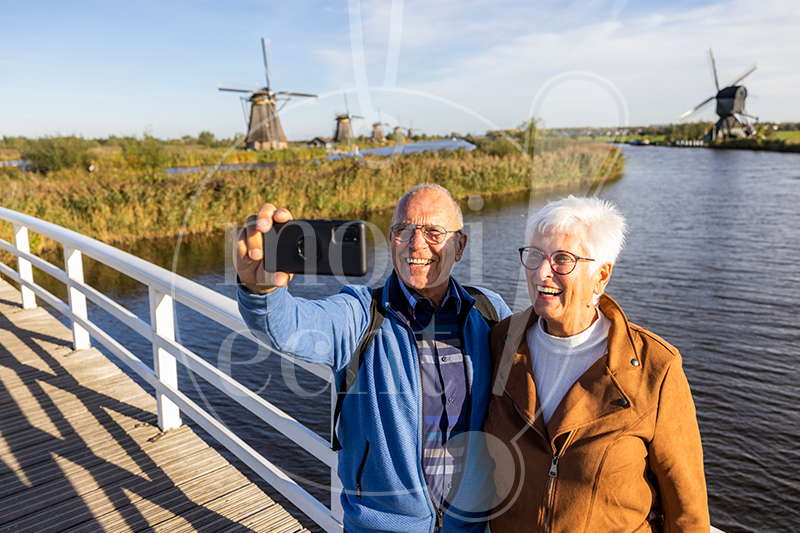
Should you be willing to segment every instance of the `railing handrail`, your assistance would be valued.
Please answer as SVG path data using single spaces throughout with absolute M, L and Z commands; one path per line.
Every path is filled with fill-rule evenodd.
M 180 423 L 180 413 L 184 412 L 328 532 L 341 532 L 342 511 L 338 496 L 337 453 L 331 450 L 329 442 L 200 357 L 176 340 L 173 329 L 174 303 L 178 302 L 237 333 L 271 349 L 249 331 L 240 314 L 235 300 L 142 259 L 76 232 L 28 215 L 0 207 L 0 219 L 15 225 L 15 244 L 0 239 L 0 247 L 17 256 L 18 272 L 0 262 L 0 271 L 21 285 L 24 308 L 35 307 L 34 293 L 72 321 L 75 349 L 88 347 L 90 334 L 156 389 L 159 411 L 159 424 L 163 431 Z M 331 502 L 329 510 L 274 465 L 245 443 L 207 412 L 178 390 L 176 360 L 180 362 L 299 445 L 331 469 Z M 149 324 L 83 281 L 81 253 L 147 286 L 150 291 L 151 320 Z M 154 352 L 154 369 L 150 368 L 89 319 L 86 310 L 86 298 L 92 301 L 152 343 Z M 61 244 L 64 248 L 66 271 L 29 252 L 28 229 Z M 69 306 L 33 281 L 32 266 L 39 268 L 68 287 Z M 278 354 L 330 383 L 335 382 L 330 368 L 301 361 L 284 353 Z M 335 395 L 335 387 L 330 387 L 332 400 Z

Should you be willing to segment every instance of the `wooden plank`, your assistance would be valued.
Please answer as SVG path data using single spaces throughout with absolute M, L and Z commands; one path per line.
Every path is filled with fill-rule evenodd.
M 301 524 L 199 438 L 188 426 L 177 428 L 156 441 L 149 440 L 158 434 L 158 427 L 136 424 L 156 422 L 154 398 L 95 349 L 71 351 L 71 331 L 41 308 L 23 311 L 18 307 L 19 293 L 0 279 L 0 485 L 0 532 L 29 533 L 75 533 L 156 531 L 174 533 L 194 531 L 294 533 L 304 531 Z
M 0 507 L 3 511 L 0 523 L 5 523 L 52 506 L 75 496 L 82 496 L 88 492 L 93 480 L 103 480 L 97 484 L 102 488 L 130 480 L 133 475 L 143 479 L 152 480 L 162 474 L 162 467 L 171 470 L 184 468 L 189 461 L 202 464 L 210 470 L 214 468 L 221 468 L 227 464 L 212 448 L 200 447 L 191 453 L 184 453 L 170 461 L 157 464 L 149 460 L 136 470 L 127 470 L 107 461 L 90 466 L 72 461 L 66 458 L 53 465 L 54 469 L 60 469 L 64 472 L 62 478 L 51 478 L 48 483 L 37 486 L 36 499 L 32 500 L 23 493 L 0 499 Z M 72 468 L 64 468 L 64 463 L 68 464 Z
M 187 455 L 194 454 L 208 446 L 186 427 L 182 427 L 169 434 L 167 438 L 161 439 L 155 443 L 145 443 L 144 449 L 129 452 L 131 459 L 138 463 L 147 459 L 157 465 L 166 465 Z M 58 468 L 49 460 L 45 460 L 24 469 L 31 488 L 70 476 L 80 468 Z M 114 452 L 120 453 L 118 447 L 113 450 L 99 449 L 97 453 L 93 453 L 89 448 L 83 447 L 74 452 L 62 456 L 80 467 L 92 469 L 98 465 L 107 462 L 116 462 L 117 456 Z M 0 474 L 0 508 L 3 508 L 4 498 L 28 488 L 23 486 L 15 488 L 13 481 L 17 479 L 13 472 Z M 148 438 L 154 434 L 147 432 Z M 108 449 L 113 446 L 109 444 Z

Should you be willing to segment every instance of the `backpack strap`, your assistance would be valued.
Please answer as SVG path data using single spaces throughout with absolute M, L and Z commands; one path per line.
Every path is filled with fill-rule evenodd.
M 342 449 L 338 436 L 337 426 L 345 396 L 356 382 L 359 370 L 364 361 L 365 355 L 371 345 L 382 325 L 386 312 L 382 304 L 383 287 L 373 289 L 370 307 L 370 320 L 367 328 L 350 362 L 340 385 L 333 416 L 332 449 L 336 451 Z
M 498 313 L 496 309 L 487 296 L 479 289 L 473 286 L 465 286 L 463 287 L 467 293 L 475 299 L 475 307 L 487 323 L 490 328 L 492 327 L 500 321 Z
M 356 382 L 359 370 L 363 363 L 367 351 L 370 347 L 382 325 L 386 312 L 382 301 L 383 287 L 373 289 L 370 307 L 370 322 L 348 366 L 340 386 L 334 410 L 331 448 L 335 451 L 343 449 L 338 438 L 337 427 L 344 399 L 349 391 Z M 496 309 L 486 295 L 476 287 L 463 286 L 467 293 L 475 299 L 475 306 L 490 328 L 499 322 L 499 316 Z

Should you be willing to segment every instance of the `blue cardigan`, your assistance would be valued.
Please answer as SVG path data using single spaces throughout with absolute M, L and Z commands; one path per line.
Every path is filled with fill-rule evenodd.
M 383 293 L 386 316 L 379 332 L 366 354 L 357 380 L 343 402 L 338 432 L 341 445 L 338 470 L 343 487 L 341 499 L 344 511 L 344 527 L 350 533 L 382 531 L 417 533 L 434 530 L 437 516 L 425 484 L 421 463 L 422 415 L 420 373 L 413 333 L 397 307 L 404 305 L 397 275 L 393 272 L 386 282 Z M 293 297 L 285 287 L 260 297 L 239 288 L 239 309 L 250 329 L 266 333 L 275 349 L 292 354 L 299 359 L 329 366 L 334 370 L 338 387 L 370 319 L 371 289 L 366 286 L 346 286 L 337 294 L 317 301 Z M 486 449 L 482 428 L 490 397 L 492 365 L 488 342 L 488 326 L 474 306 L 475 300 L 456 282 L 462 301 L 462 338 L 471 386 L 469 405 L 468 440 L 462 478 L 457 481 L 457 493 L 443 517 L 442 532 L 483 532 L 494 493 L 493 472 L 494 464 Z M 481 288 L 496 309 L 501 320 L 512 314 L 507 305 L 496 293 Z

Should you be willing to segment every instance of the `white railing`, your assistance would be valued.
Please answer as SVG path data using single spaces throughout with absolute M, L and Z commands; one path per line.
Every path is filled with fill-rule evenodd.
M 0 271 L 20 285 L 23 309 L 35 309 L 37 296 L 71 320 L 75 350 L 90 348 L 90 335 L 143 378 L 156 392 L 159 428 L 163 431 L 180 426 L 182 413 L 193 420 L 327 532 L 341 533 L 343 512 L 339 498 L 341 487 L 337 472 L 337 453 L 331 450 L 330 442 L 236 381 L 175 340 L 174 322 L 176 301 L 249 339 L 263 345 L 248 329 L 240 315 L 235 301 L 205 287 L 115 248 L 48 222 L 0 207 L 0 218 L 14 225 L 14 244 L 0 239 L 0 247 L 18 258 L 17 271 L 0 262 Z M 177 368 L 178 361 L 328 466 L 331 473 L 331 500 L 329 509 L 178 389 Z M 83 282 L 83 255 L 112 268 L 147 286 L 149 290 L 150 324 Z M 88 318 L 87 300 L 92 302 L 149 341 L 153 347 L 153 369 Z M 30 253 L 29 230 L 60 243 L 64 251 L 64 270 Z M 68 305 L 33 281 L 33 266 L 65 284 L 68 289 Z M 297 365 L 333 384 L 333 375 L 328 367 L 306 363 L 281 354 Z M 337 390 L 331 385 L 331 410 L 335 407 Z

